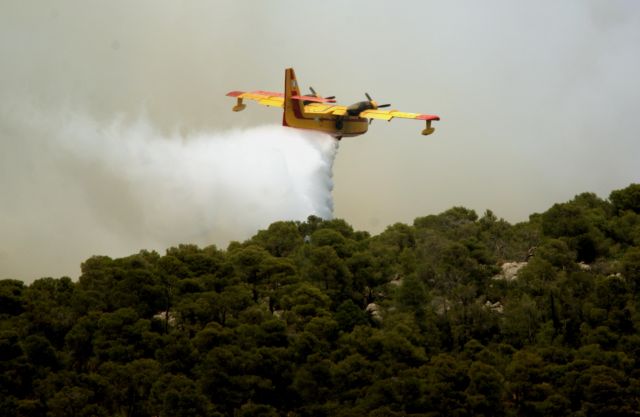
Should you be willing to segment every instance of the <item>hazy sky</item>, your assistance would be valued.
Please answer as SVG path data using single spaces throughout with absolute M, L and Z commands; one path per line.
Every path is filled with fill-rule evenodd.
M 232 100 L 223 95 L 231 89 L 282 90 L 284 67 L 295 67 L 301 86 L 312 86 L 323 95 L 336 95 L 342 104 L 363 100 L 365 90 L 380 102 L 391 102 L 397 110 L 440 114 L 434 135 L 421 137 L 422 122 L 410 121 L 374 122 L 366 136 L 342 140 L 334 165 L 334 214 L 358 228 L 378 232 L 394 222 L 411 222 L 415 217 L 439 212 L 458 204 L 483 212 L 488 208 L 513 223 L 587 190 L 606 198 L 611 190 L 639 181 L 640 162 L 640 81 L 640 3 L 633 0 L 517 1 L 331 1 L 313 2 L 289 1 L 10 1 L 0 2 L 0 153 L 0 176 L 0 221 L 7 212 L 44 210 L 56 196 L 47 177 L 47 151 L 27 140 L 34 127 L 23 120 L 33 120 L 45 137 L 41 116 L 69 107 L 100 123 L 143 118 L 168 137 L 188 136 L 196 132 L 219 132 L 280 122 L 280 111 L 250 104 L 242 113 L 231 113 Z M 27 280 L 47 266 L 57 275 L 56 257 L 47 253 L 48 245 L 64 245 L 64 239 L 73 240 L 73 232 L 56 241 L 43 225 L 42 233 L 21 241 L 21 252 L 10 243 L 15 237 L 0 229 L 0 265 L 14 265 L 14 269 L 0 270 L 0 278 L 18 273 Z M 30 241 L 39 249 L 40 269 L 15 269 L 16 264 L 38 263 L 7 254 L 28 253 Z M 82 219 L 85 195 L 62 194 L 71 216 Z M 115 207 L 123 217 L 137 208 Z M 83 175 L 93 175 L 91 160 L 87 162 Z M 48 199 L 22 198 L 26 195 L 47 195 Z

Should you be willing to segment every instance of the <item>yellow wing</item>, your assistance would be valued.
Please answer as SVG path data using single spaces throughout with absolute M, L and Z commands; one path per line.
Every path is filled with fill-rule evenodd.
M 439 120 L 439 116 L 433 115 L 413 113 L 402 112 L 395 110 L 390 110 L 388 111 L 375 109 L 373 110 L 365 110 L 358 115 L 365 118 L 385 120 L 389 121 L 393 118 L 404 118 L 408 119 L 429 120 Z
M 316 114 L 320 115 L 321 114 L 331 114 L 339 116 L 345 115 L 347 111 L 347 107 L 345 106 L 317 103 L 306 104 L 304 109 L 305 113 Z
M 243 99 L 253 100 L 263 105 L 282 108 L 284 104 L 284 94 L 276 92 L 262 91 L 247 92 L 237 91 L 233 91 L 226 94 L 228 96 L 238 98 L 238 104 L 232 110 L 237 111 L 243 110 L 245 106 L 242 102 Z
M 369 110 L 366 110 L 360 113 L 359 116 L 370 119 L 377 119 L 390 121 L 393 118 L 401 118 L 421 120 L 426 121 L 426 127 L 421 131 L 422 135 L 430 135 L 436 129 L 431 126 L 431 122 L 435 120 L 440 120 L 439 116 L 435 115 L 412 113 L 402 112 L 395 110 L 389 110 L 389 111 L 374 109 Z
M 261 105 L 284 108 L 284 94 L 276 92 L 264 91 L 261 90 L 252 92 L 232 91 L 226 94 L 228 96 L 237 98 L 239 100 L 235 108 L 234 106 L 234 111 L 239 111 L 245 108 L 245 107 L 241 100 L 247 99 L 256 101 Z M 312 104 L 326 103 L 331 103 L 336 101 L 332 99 L 326 99 L 321 97 L 307 96 L 304 95 L 300 96 L 291 96 L 292 100 L 299 100 L 307 102 L 315 102 Z
M 383 110 L 372 110 L 364 110 L 357 116 L 370 119 L 390 120 L 393 118 L 401 118 L 423 120 L 431 121 L 432 120 L 439 120 L 439 116 L 415 113 L 402 112 L 395 110 L 391 110 L 387 111 Z M 347 113 L 347 106 L 316 103 L 312 103 L 305 106 L 305 113 L 320 114 L 331 114 L 339 116 L 346 115 Z

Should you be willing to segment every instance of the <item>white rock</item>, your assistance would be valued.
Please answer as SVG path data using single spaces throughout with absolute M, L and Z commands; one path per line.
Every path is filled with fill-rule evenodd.
M 501 265 L 501 269 L 502 269 L 501 273 L 493 277 L 493 279 L 501 279 L 509 281 L 515 280 L 519 271 L 529 263 L 526 262 L 506 262 Z

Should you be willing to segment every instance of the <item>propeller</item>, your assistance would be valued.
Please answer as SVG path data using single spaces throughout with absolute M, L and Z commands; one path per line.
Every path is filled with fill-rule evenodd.
M 309 88 L 312 96 L 320 98 L 322 98 L 324 97 L 319 96 L 313 88 L 313 87 L 310 86 Z M 335 96 L 330 96 L 329 97 L 325 97 L 323 98 L 329 100 L 335 99 Z
M 371 104 L 373 108 L 374 109 L 390 107 L 392 105 L 390 104 L 384 104 L 378 105 L 377 102 L 374 101 L 369 94 L 365 92 L 365 95 L 368 100 Z

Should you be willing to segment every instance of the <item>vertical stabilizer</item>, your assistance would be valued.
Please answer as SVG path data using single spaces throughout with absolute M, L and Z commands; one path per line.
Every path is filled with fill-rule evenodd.
M 300 91 L 293 68 L 287 68 L 285 71 L 285 93 L 284 102 L 283 125 L 286 126 L 292 126 L 294 119 L 303 118 L 304 104 L 301 100 L 293 100 L 291 96 L 301 96 Z

